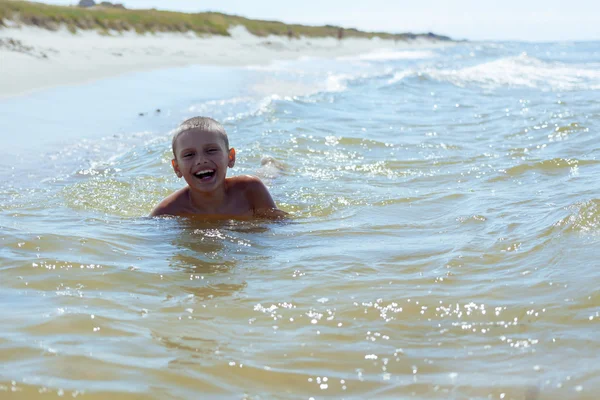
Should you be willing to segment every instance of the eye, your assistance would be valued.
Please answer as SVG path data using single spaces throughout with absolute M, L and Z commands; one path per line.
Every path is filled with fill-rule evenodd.
M 220 150 L 217 148 L 211 148 L 210 150 L 209 148 L 207 152 L 210 154 L 212 154 L 217 152 Z
M 193 156 L 193 153 L 191 152 L 188 152 L 184 153 L 182 157 L 185 158 L 187 158 Z

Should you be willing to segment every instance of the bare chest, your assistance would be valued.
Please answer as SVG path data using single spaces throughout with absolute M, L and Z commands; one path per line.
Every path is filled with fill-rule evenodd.
M 201 202 L 194 204 L 190 201 L 186 201 L 181 210 L 184 215 L 212 216 L 217 217 L 251 217 L 253 214 L 253 210 L 251 205 L 245 197 L 236 197 L 234 198 L 229 198 L 221 204 L 215 207 L 208 204 L 204 204 Z

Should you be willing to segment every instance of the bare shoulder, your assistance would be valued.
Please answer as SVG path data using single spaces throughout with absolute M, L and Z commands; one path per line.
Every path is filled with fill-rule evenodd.
M 266 187 L 262 181 L 258 177 L 251 175 L 238 175 L 240 176 L 235 176 L 227 179 L 228 182 L 231 188 L 234 188 L 238 190 L 251 190 L 261 186 Z
M 238 191 L 244 194 L 255 216 L 269 218 L 279 218 L 284 217 L 288 214 L 283 211 L 278 209 L 266 186 L 258 177 L 250 175 L 243 175 L 230 178 L 230 187 L 237 192 Z
M 228 178 L 229 189 L 237 192 L 242 191 L 248 194 L 258 193 L 263 192 L 268 192 L 268 190 L 264 183 L 257 177 L 252 175 L 240 175 L 234 177 Z
M 150 215 L 151 217 L 167 215 L 176 216 L 182 213 L 185 208 L 185 205 L 188 198 L 188 192 L 189 188 L 185 187 L 173 193 L 160 202 L 153 210 Z

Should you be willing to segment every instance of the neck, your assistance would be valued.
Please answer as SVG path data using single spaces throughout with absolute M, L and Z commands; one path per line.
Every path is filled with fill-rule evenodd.
M 190 204 L 193 208 L 208 213 L 216 214 L 224 203 L 226 195 L 226 185 L 224 184 L 214 191 L 208 192 L 204 192 L 196 191 L 190 188 L 188 193 Z

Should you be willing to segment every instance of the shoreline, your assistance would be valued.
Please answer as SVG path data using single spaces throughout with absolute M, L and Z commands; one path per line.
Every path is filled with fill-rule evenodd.
M 305 57 L 327 58 L 349 56 L 385 50 L 407 50 L 450 45 L 449 43 L 436 40 L 420 39 L 401 41 L 377 38 L 345 38 L 341 40 L 334 38 L 292 38 L 277 36 L 259 37 L 251 34 L 243 26 L 237 26 L 229 30 L 230 36 L 215 36 L 199 37 L 192 33 L 168 33 L 140 34 L 132 32 L 111 32 L 107 36 L 94 31 L 82 30 L 72 33 L 64 26 L 55 31 L 27 25 L 11 24 L 0 28 L 0 58 L 3 62 L 0 77 L 0 100 L 58 86 L 82 84 L 127 73 L 193 65 L 234 66 L 265 65 L 277 60 L 290 60 Z

